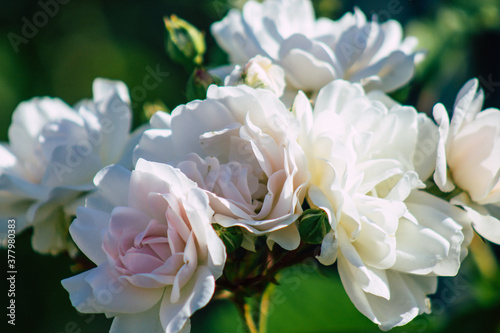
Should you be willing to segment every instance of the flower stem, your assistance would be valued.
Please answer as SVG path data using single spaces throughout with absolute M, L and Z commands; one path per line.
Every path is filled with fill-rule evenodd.
M 259 331 L 257 327 L 258 327 L 255 320 L 251 305 L 247 303 L 243 305 L 244 307 L 244 313 L 245 323 L 247 324 L 248 330 L 252 333 L 258 333 Z
M 234 300 L 239 312 L 245 326 L 246 332 L 251 333 L 259 333 L 258 326 L 258 320 L 256 320 L 254 310 L 252 305 L 254 297 L 239 297 L 237 296 Z
M 243 321 L 247 332 L 250 333 L 267 333 L 267 321 L 269 308 L 271 301 L 270 296 L 275 286 L 272 284 L 267 284 L 264 291 L 255 291 L 252 296 L 246 297 L 239 295 L 235 295 L 233 301 L 236 305 Z
M 271 298 L 270 298 L 276 286 L 276 285 L 272 283 L 267 286 L 267 287 L 264 291 L 264 292 L 261 299 L 260 310 L 260 318 L 259 322 L 260 332 L 258 333 L 266 333 L 267 331 L 267 323 L 269 312 L 269 307 L 271 302 Z
M 287 267 L 301 263 L 304 259 L 315 256 L 318 246 L 313 244 L 309 244 L 302 242 L 297 249 L 290 251 L 286 251 L 276 247 L 270 251 L 265 243 L 260 246 L 263 251 L 250 252 L 239 249 L 230 254 L 235 260 L 232 261 L 234 269 L 230 269 L 226 266 L 224 275 L 217 282 L 218 293 L 216 297 L 230 299 L 236 306 L 241 318 L 246 332 L 249 333 L 267 333 L 267 321 L 270 309 L 272 309 L 272 301 L 271 296 L 275 288 L 279 271 Z

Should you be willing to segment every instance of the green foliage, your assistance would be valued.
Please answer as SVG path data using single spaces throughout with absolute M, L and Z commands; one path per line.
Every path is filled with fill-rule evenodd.
M 226 248 L 228 254 L 233 252 L 238 249 L 241 245 L 243 241 L 243 235 L 242 231 L 240 227 L 234 227 L 224 228 L 216 224 L 212 224 L 217 234 L 222 240 Z

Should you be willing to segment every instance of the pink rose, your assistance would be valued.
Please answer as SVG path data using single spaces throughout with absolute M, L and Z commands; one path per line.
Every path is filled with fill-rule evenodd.
M 189 317 L 198 309 L 206 305 L 214 293 L 216 279 L 221 275 L 226 257 L 224 245 L 211 226 L 213 215 L 207 194 L 178 170 L 168 165 L 141 160 L 137 162 L 136 170 L 131 172 L 117 165 L 105 168 L 94 178 L 98 192 L 87 200 L 86 206 L 78 209 L 77 218 L 71 226 L 70 233 L 81 250 L 98 266 L 81 274 L 62 281 L 63 286 L 68 290 L 73 305 L 82 313 L 102 312 L 115 317 L 110 332 L 177 332 L 189 329 Z

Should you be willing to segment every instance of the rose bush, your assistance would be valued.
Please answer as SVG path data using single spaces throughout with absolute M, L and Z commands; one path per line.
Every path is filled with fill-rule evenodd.
M 185 88 L 187 103 L 168 111 L 169 100 L 145 103 L 142 112 L 150 123 L 130 134 L 131 111 L 128 91 L 123 83 L 101 79 L 94 81 L 93 100 L 85 100 L 72 107 L 57 99 L 41 98 L 22 103 L 14 113 L 8 144 L 0 145 L 0 216 L 19 227 L 34 226 L 33 249 L 45 253 L 69 252 L 76 264 L 70 268 L 81 273 L 61 281 L 74 307 L 82 313 L 102 313 L 113 319 L 111 332 L 189 332 L 192 315 L 214 298 L 229 300 L 235 305 L 248 333 L 266 331 L 266 317 L 278 304 L 273 284 L 294 283 L 293 293 L 304 275 L 287 268 L 303 264 L 315 269 L 321 264 L 338 268 L 340 281 L 356 308 L 384 331 L 406 324 L 418 315 L 432 311 L 429 295 L 437 291 L 438 276 L 456 276 L 472 242 L 473 228 L 486 239 L 500 243 L 500 113 L 498 109 L 481 110 L 484 97 L 476 79 L 467 83 L 458 95 L 451 120 L 442 104 L 434 106 L 434 120 L 397 101 L 406 91 L 386 95 L 408 84 L 423 53 L 415 52 L 416 38 L 403 38 L 402 26 L 392 19 L 380 24 L 375 15 L 370 21 L 358 7 L 336 20 L 315 17 L 310 0 L 249 0 L 241 10 L 230 10 L 225 18 L 211 26 L 216 41 L 229 56 L 230 65 L 209 70 L 203 56 L 221 59 L 217 52 L 207 52 L 203 33 L 175 15 L 165 19 L 166 49 L 172 61 L 182 65 L 190 75 Z M 472 247 L 484 291 L 494 287 L 493 253 L 477 238 Z M 161 72 L 159 63 L 154 73 L 148 66 L 141 86 L 133 87 L 134 97 L 141 101 L 171 73 Z

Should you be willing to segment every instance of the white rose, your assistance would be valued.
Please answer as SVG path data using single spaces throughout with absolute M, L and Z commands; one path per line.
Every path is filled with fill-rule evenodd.
M 454 106 L 452 118 L 450 122 L 446 108 L 440 103 L 434 106 L 433 114 L 439 127 L 440 138 L 437 151 L 436 168 L 434 175 L 435 182 L 443 192 L 450 192 L 457 186 L 467 193 L 455 198 L 454 202 L 463 206 L 469 213 L 472 218 L 475 230 L 483 237 L 493 242 L 500 244 L 500 220 L 490 215 L 487 209 L 488 205 L 500 207 L 500 110 L 492 108 L 481 111 L 484 99 L 483 91 L 479 87 L 477 79 L 472 79 L 465 84 L 458 94 Z
M 179 106 L 173 111 L 171 116 L 164 113 L 156 113 L 151 120 L 151 129 L 145 132 L 135 152 L 136 157 L 178 166 L 203 188 L 209 192 L 217 223 L 225 227 L 234 226 L 241 226 L 254 235 L 268 235 L 269 246 L 275 242 L 287 250 L 295 249 L 301 240 L 294 222 L 300 214 L 303 195 L 302 190 L 308 178 L 305 155 L 296 141 L 299 127 L 296 121 L 276 95 L 266 90 L 250 88 L 246 86 L 230 87 L 218 87 L 213 85 L 208 88 L 206 100 L 193 102 Z M 188 154 L 197 154 L 200 158 L 189 157 L 191 165 L 190 172 L 186 163 L 178 164 L 188 159 Z M 212 168 L 209 176 L 207 168 Z
M 1 228 L 7 228 L 6 218 L 15 217 L 18 232 L 32 224 L 34 228 L 33 247 L 36 251 L 55 254 L 63 250 L 76 251 L 68 237 L 69 216 L 74 215 L 76 207 L 83 202 L 82 195 L 93 189 L 92 179 L 101 168 L 112 163 L 120 163 L 128 167 L 132 166 L 131 151 L 139 139 L 140 130 L 130 136 L 131 114 L 127 87 L 121 82 L 97 79 L 93 83 L 94 101 L 82 101 L 73 109 L 58 98 L 36 98 L 20 104 L 13 113 L 13 119 L 9 131 L 9 143 L 0 145 L 0 217 L 6 221 Z
M 82 313 L 102 312 L 115 317 L 110 332 L 173 332 L 189 331 L 191 315 L 210 301 L 215 289 L 215 281 L 222 273 L 226 257 L 224 245 L 211 226 L 213 211 L 209 206 L 209 200 L 205 192 L 178 170 L 168 165 L 139 160 L 133 172 L 117 165 L 108 167 L 99 172 L 95 178 L 97 192 L 88 199 L 85 207 L 80 207 L 77 212 L 77 218 L 70 227 L 71 235 L 78 246 L 98 267 L 62 281 L 63 286 L 68 290 L 73 305 Z
M 364 14 L 357 8 L 336 21 L 325 18 L 315 19 L 311 2 L 307 0 L 268 0 L 261 3 L 249 0 L 244 6 L 242 12 L 234 9 L 222 20 L 213 24 L 211 30 L 220 47 L 229 54 L 231 63 L 242 66 L 252 57 L 260 55 L 267 57 L 285 70 L 288 90 L 301 90 L 315 92 L 334 79 L 343 79 L 360 83 L 368 90 L 392 91 L 406 84 L 413 76 L 416 57 L 420 59 L 421 53 L 412 53 L 418 41 L 414 38 L 403 39 L 402 27 L 395 19 L 379 24 L 376 20 L 368 22 Z
M 420 190 L 424 186 L 413 166 L 420 124 L 418 114 L 413 108 L 395 105 L 389 110 L 385 105 L 366 96 L 361 86 L 337 79 L 321 89 L 313 109 L 304 94 L 299 93 L 294 104 L 294 111 L 302 126 L 299 140 L 308 158 L 311 179 L 306 196 L 311 207 L 324 209 L 328 215 L 332 230 L 323 240 L 319 261 L 327 266 L 337 261 L 340 277 L 349 296 L 359 311 L 385 330 L 406 324 L 418 314 L 430 311 L 430 302 L 426 295 L 436 292 L 437 275 L 455 275 L 467 251 L 466 247 L 471 239 L 470 221 L 465 213 L 447 202 Z M 420 172 L 429 173 L 425 164 Z

